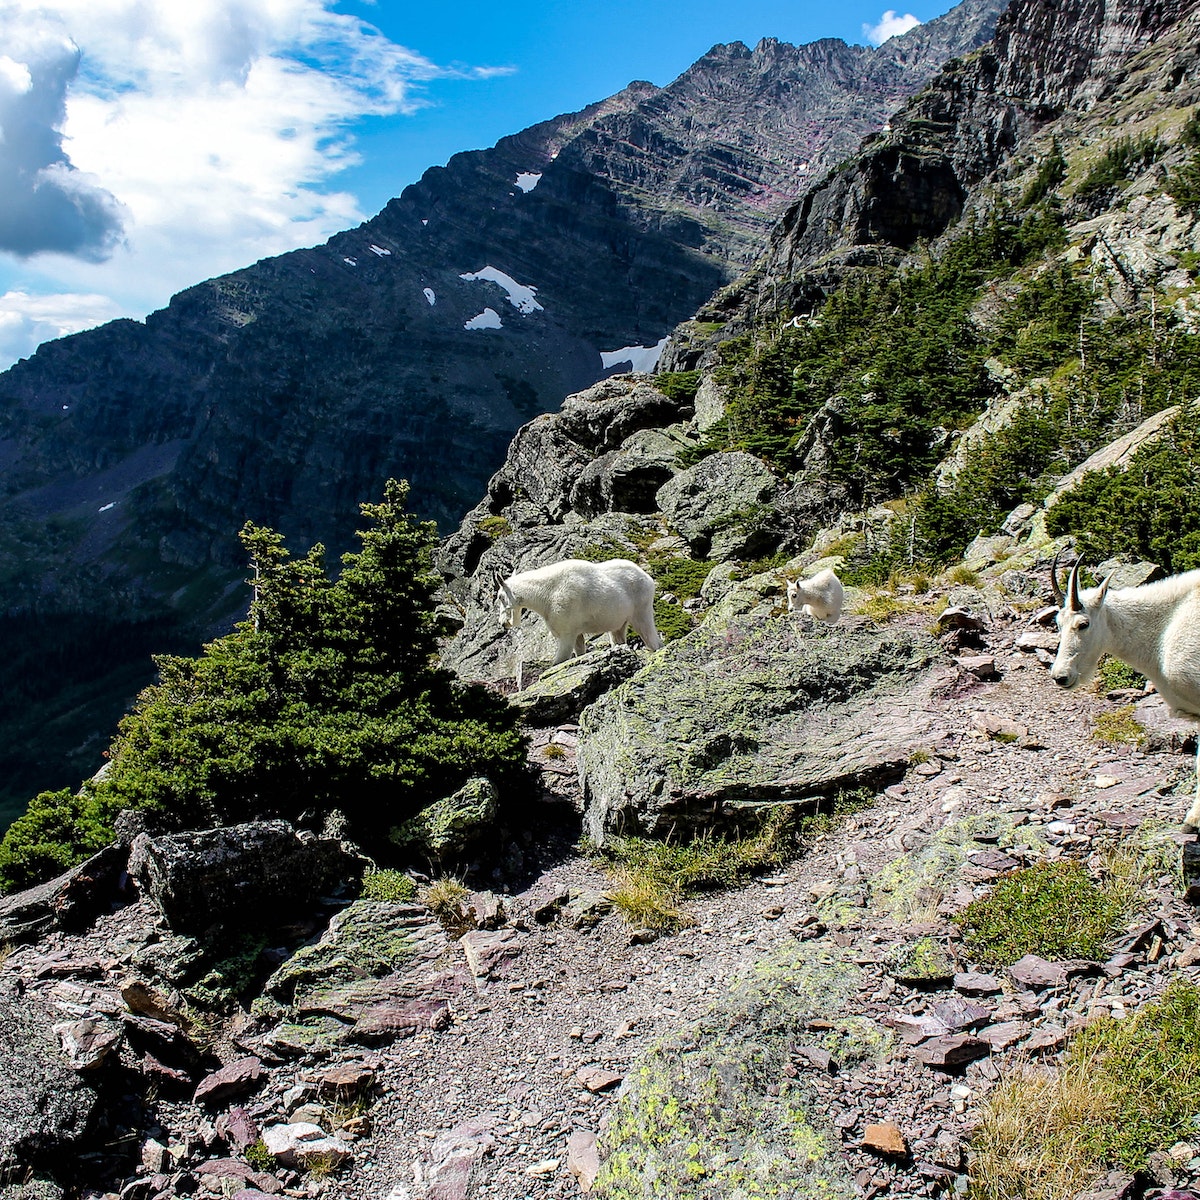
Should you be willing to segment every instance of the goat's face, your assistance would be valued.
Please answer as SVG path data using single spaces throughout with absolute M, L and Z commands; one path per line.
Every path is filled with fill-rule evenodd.
M 786 581 L 787 601 L 788 612 L 794 612 L 798 606 L 804 602 L 800 594 L 800 586 L 798 580 L 789 579 Z
M 516 628 L 520 621 L 523 609 L 517 602 L 513 592 L 504 579 L 497 574 L 495 580 L 497 589 L 493 607 L 495 613 L 501 625 L 507 628 Z
M 1058 651 L 1050 672 L 1052 680 L 1063 689 L 1072 689 L 1091 680 L 1107 645 L 1107 614 L 1103 604 L 1109 584 L 1108 578 L 1094 591 L 1081 593 L 1078 584 L 1079 563 L 1071 571 L 1067 594 L 1063 598 L 1056 621 L 1060 634 Z M 1056 597 L 1060 595 L 1055 584 Z

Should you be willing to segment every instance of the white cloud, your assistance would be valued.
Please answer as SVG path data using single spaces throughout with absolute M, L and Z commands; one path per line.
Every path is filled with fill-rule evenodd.
M 911 14 L 900 16 L 893 10 L 886 10 L 877 25 L 872 26 L 864 23 L 862 29 L 864 37 L 873 45 L 881 45 L 884 41 L 907 32 L 923 22 Z
M 356 17 L 335 11 L 331 0 L 0 0 L 0 193 L 14 194 L 14 181 L 29 203 L 0 222 L 0 248 L 27 261 L 23 290 L 34 272 L 47 291 L 107 293 L 126 314 L 141 316 L 183 287 L 265 257 L 319 241 L 364 219 L 354 196 L 331 185 L 338 171 L 358 161 L 349 130 L 360 119 L 412 113 L 425 104 L 424 85 L 441 77 L 491 77 L 493 69 L 444 68 L 396 43 Z
M 10 291 L 0 296 L 0 360 L 7 364 L 27 354 L 39 343 L 101 323 L 120 315 L 119 308 L 108 296 L 92 294 L 33 295 L 23 291 Z

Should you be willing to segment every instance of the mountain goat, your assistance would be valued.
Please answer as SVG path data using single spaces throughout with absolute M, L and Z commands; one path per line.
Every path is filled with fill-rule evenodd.
M 844 590 L 840 581 L 831 569 L 826 568 L 805 580 L 787 580 L 788 611 L 793 613 L 800 605 L 806 615 L 832 624 L 837 622 L 842 614 L 844 599 Z
M 626 643 L 626 628 L 631 625 L 652 651 L 663 645 L 655 625 L 653 609 L 655 584 L 650 575 L 630 560 L 617 559 L 600 562 L 569 559 L 502 578 L 496 574 L 496 607 L 503 622 L 515 629 L 525 608 L 542 616 L 556 641 L 555 665 L 584 652 L 587 636 L 608 632 L 613 646 Z
M 1060 610 L 1056 619 L 1061 636 L 1050 676 L 1061 688 L 1070 689 L 1089 683 L 1103 654 L 1111 654 L 1146 676 L 1177 716 L 1200 722 L 1200 569 L 1136 587 L 1110 590 L 1111 574 L 1095 589 L 1079 590 L 1079 562 L 1072 569 L 1065 598 L 1057 581 L 1056 558 L 1051 574 L 1053 593 Z M 1196 799 L 1183 822 L 1189 832 L 1200 827 L 1200 746 L 1197 755 L 1198 782 Z

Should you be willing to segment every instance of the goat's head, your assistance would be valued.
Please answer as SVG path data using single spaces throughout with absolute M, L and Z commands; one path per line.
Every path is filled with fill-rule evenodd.
M 1107 577 L 1098 588 L 1081 593 L 1079 586 L 1079 561 L 1071 570 L 1065 595 L 1057 584 L 1057 556 L 1051 570 L 1054 595 L 1060 606 L 1056 621 L 1060 634 L 1057 655 L 1050 671 L 1051 677 L 1058 686 L 1069 690 L 1090 681 L 1107 646 L 1107 614 L 1104 603 L 1111 577 Z
M 514 593 L 507 581 L 499 572 L 493 572 L 493 580 L 496 590 L 493 607 L 497 617 L 503 627 L 516 628 L 522 616 L 523 608 L 517 601 Z
M 786 588 L 788 612 L 793 612 L 803 601 L 800 594 L 801 590 L 799 580 L 795 579 L 786 579 Z

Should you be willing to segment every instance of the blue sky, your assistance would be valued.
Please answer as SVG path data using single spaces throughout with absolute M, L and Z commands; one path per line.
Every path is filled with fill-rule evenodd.
M 608 96 L 638 78 L 664 86 L 716 43 L 775 37 L 796 44 L 827 36 L 871 44 L 949 10 L 950 0 L 926 0 L 893 10 L 855 0 L 834 4 L 764 0 L 530 0 L 518 5 L 460 0 L 458 4 L 343 0 L 0 0 L 0 370 L 43 340 L 121 316 L 143 317 L 185 286 L 299 246 L 314 244 L 370 216 L 424 171 L 458 151 L 489 146 L 507 133 Z

